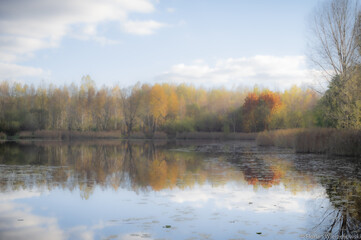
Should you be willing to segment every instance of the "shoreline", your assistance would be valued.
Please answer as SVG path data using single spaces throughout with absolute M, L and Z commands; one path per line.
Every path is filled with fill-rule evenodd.
M 151 136 L 145 134 L 141 132 L 136 132 L 132 133 L 129 137 L 122 135 L 120 131 L 98 132 L 88 131 L 84 132 L 76 131 L 67 131 L 45 130 L 31 132 L 29 131 L 24 131 L 20 132 L 14 136 L 8 137 L 1 139 L 6 141 L 11 140 L 61 140 L 79 140 L 83 139 L 87 140 L 92 139 L 103 139 L 126 140 L 255 140 L 258 133 L 235 133 L 213 132 L 188 132 L 178 133 L 174 135 L 168 134 L 164 132 L 156 132 Z
M 15 137 L 1 138 L 0 142 L 35 141 L 68 142 L 67 141 L 115 140 L 126 141 L 237 141 L 246 140 L 255 141 L 258 146 L 266 147 L 271 146 L 293 149 L 295 153 L 308 153 L 323 154 L 339 156 L 344 156 L 361 157 L 361 130 L 344 130 L 328 128 L 311 128 L 309 129 L 285 129 L 266 131 L 255 133 L 235 133 L 213 132 L 188 132 L 178 133 L 174 135 L 170 135 L 163 132 L 156 132 L 150 137 L 141 132 L 132 133 L 129 137 L 124 137 L 120 131 L 102 132 L 96 132 L 62 131 L 44 130 L 31 132 L 27 131 L 19 132 Z

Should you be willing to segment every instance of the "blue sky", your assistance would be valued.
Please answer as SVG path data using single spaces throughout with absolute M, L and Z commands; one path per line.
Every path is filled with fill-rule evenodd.
M 293 84 L 306 85 L 312 83 L 312 70 L 307 67 L 306 50 L 307 20 L 318 1 L 313 0 L 294 1 L 278 0 L 230 0 L 222 1 L 200 0 L 187 1 L 177 0 L 108 0 L 104 1 L 88 0 L 65 0 L 61 1 L 41 0 L 1 0 L 0 5 L 0 80 L 20 81 L 28 83 L 61 85 L 80 82 L 82 76 L 89 74 L 98 86 L 119 84 L 125 86 L 141 82 L 153 83 L 158 82 L 185 83 L 208 87 L 218 87 L 251 86 L 255 84 L 276 89 L 283 89 Z

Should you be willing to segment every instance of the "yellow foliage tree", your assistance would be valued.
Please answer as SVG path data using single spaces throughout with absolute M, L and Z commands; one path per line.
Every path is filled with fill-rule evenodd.
M 167 96 L 164 90 L 161 85 L 157 84 L 151 88 L 150 94 L 150 98 L 149 102 L 151 113 L 153 117 L 153 132 L 156 131 L 157 125 L 162 121 L 163 121 L 167 113 Z

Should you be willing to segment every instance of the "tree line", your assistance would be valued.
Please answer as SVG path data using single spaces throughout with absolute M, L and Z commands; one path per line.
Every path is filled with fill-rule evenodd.
M 80 86 L 73 85 L 60 87 L 52 86 L 36 88 L 25 84 L 4 82 L 0 83 L 0 131 L 12 136 L 20 131 L 51 130 L 92 131 L 107 131 L 120 130 L 124 136 L 129 136 L 133 132 L 142 132 L 151 137 L 156 131 L 161 131 L 171 135 L 180 132 L 202 131 L 207 132 L 253 132 L 267 129 L 305 127 L 314 125 L 313 110 L 317 103 L 318 97 L 314 91 L 308 89 L 304 90 L 295 86 L 283 92 L 276 92 L 266 89 L 255 88 L 251 90 L 239 88 L 235 90 L 194 88 L 194 86 L 182 84 L 178 85 L 166 84 L 143 85 L 137 84 L 127 88 L 122 88 L 118 86 L 97 88 L 89 76 L 84 76 Z

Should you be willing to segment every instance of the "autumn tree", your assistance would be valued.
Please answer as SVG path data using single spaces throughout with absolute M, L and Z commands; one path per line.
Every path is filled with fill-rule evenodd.
M 149 103 L 153 119 L 153 126 L 152 130 L 153 134 L 156 131 L 157 127 L 165 118 L 167 114 L 167 97 L 165 92 L 161 85 L 157 84 L 156 84 L 151 88 L 150 92 Z
M 179 109 L 179 102 L 178 97 L 175 91 L 173 90 L 172 89 L 168 97 L 168 101 L 167 110 L 168 110 L 167 117 L 168 115 L 171 119 L 175 119 L 178 115 Z
M 271 118 L 270 128 L 274 129 L 287 128 L 301 128 L 310 127 L 314 126 L 314 109 L 319 98 L 315 91 L 308 89 L 304 90 L 296 86 L 294 86 L 289 89 L 285 90 L 280 96 L 282 104 L 279 108 Z
M 258 105 L 259 101 L 259 96 L 255 93 L 249 93 L 246 98 L 242 108 L 243 129 L 243 130 L 247 132 L 254 131 L 258 130 L 257 129 L 256 114 L 256 109 Z
M 260 124 L 261 125 L 257 128 L 261 130 L 267 129 L 265 130 L 269 130 L 269 125 L 271 121 L 272 116 L 279 110 L 282 104 L 281 101 L 279 94 L 269 91 L 265 91 L 260 94 L 257 109 L 257 119 Z
M 139 108 L 142 95 L 141 96 L 141 91 L 137 85 L 136 86 L 122 89 L 121 94 L 121 104 L 123 112 L 124 121 L 126 128 L 126 136 L 129 137 L 133 129 L 138 117 L 139 112 Z

